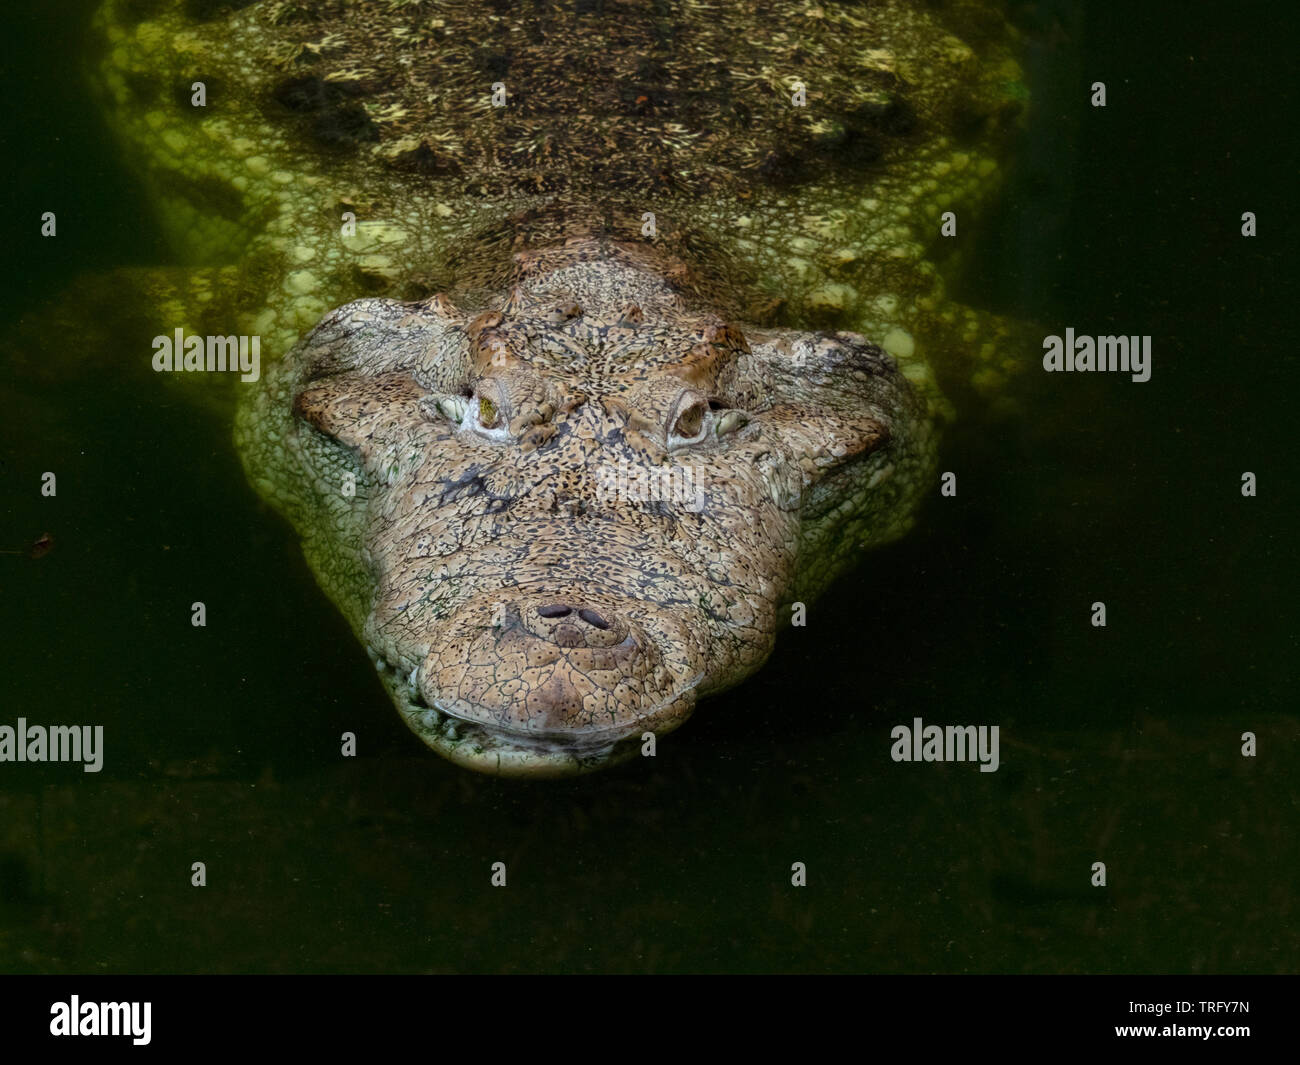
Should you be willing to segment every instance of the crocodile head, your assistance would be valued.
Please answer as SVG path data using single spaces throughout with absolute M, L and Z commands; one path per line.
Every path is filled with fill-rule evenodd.
M 638 752 L 647 733 L 664 734 L 684 722 L 700 697 L 733 685 L 761 665 L 795 602 L 812 598 L 859 549 L 903 532 L 932 454 L 927 406 L 893 358 L 858 334 L 747 331 L 681 297 L 672 266 L 633 246 L 579 244 L 516 256 L 512 289 L 463 313 L 442 295 L 416 303 L 366 298 L 329 313 L 276 370 L 267 394 L 280 411 L 258 427 L 279 453 L 270 490 L 303 531 L 312 566 L 363 638 L 396 705 L 425 743 L 460 765 L 500 774 L 558 776 L 599 768 Z

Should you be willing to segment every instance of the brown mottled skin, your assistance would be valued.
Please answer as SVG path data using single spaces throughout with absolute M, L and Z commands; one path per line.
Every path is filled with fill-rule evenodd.
M 931 367 L 952 369 L 989 391 L 1012 366 L 998 320 L 950 303 L 928 254 L 944 210 L 965 214 L 986 196 L 1021 94 L 1007 26 L 985 3 L 650 3 L 278 2 L 224 9 L 198 0 L 112 0 L 101 13 L 103 90 L 192 269 L 189 287 L 166 304 L 191 331 L 260 334 L 269 365 L 242 397 L 235 436 L 253 483 L 295 523 L 316 576 L 365 642 L 398 709 L 424 742 L 462 766 L 504 774 L 561 776 L 613 764 L 685 721 L 699 698 L 740 682 L 767 659 L 779 627 L 869 547 L 902 534 L 933 477 L 940 399 Z M 189 106 L 193 81 L 209 87 L 206 108 Z

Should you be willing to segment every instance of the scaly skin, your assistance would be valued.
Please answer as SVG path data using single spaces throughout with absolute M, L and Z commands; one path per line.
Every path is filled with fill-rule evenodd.
M 763 663 L 793 603 L 810 601 L 866 548 L 901 535 L 932 476 L 940 399 L 933 364 L 992 390 L 1012 363 L 993 319 L 951 304 L 926 253 L 946 209 L 967 218 L 997 180 L 996 161 L 1022 95 L 1006 26 L 980 3 L 953 3 L 941 19 L 928 4 L 722 4 L 384 2 L 262 3 L 196 22 L 176 0 L 110 0 L 98 20 L 106 44 L 102 83 L 113 115 L 189 262 L 237 269 L 238 284 L 209 283 L 176 324 L 221 321 L 220 333 L 259 333 L 272 363 L 241 401 L 235 437 L 254 485 L 293 521 L 317 577 L 369 648 L 396 706 L 424 742 L 462 766 L 511 775 L 565 775 L 610 765 L 683 722 L 699 698 L 737 683 Z M 188 106 L 192 81 L 208 84 L 208 108 Z M 806 83 L 806 108 L 791 104 L 796 79 Z M 507 107 L 491 106 L 492 84 L 504 83 Z M 345 210 L 356 214 L 356 235 L 340 235 Z

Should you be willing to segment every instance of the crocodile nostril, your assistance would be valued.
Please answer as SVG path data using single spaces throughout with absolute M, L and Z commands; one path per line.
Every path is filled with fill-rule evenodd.
M 537 612 L 542 618 L 553 619 L 560 618 L 568 616 L 571 612 L 571 608 L 560 604 L 552 604 L 537 607 Z
M 577 611 L 580 619 L 596 628 L 603 630 L 609 630 L 610 624 L 601 615 L 590 609 L 584 608 Z

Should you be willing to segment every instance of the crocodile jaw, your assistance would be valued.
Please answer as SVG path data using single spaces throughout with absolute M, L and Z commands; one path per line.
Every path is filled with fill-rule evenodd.
M 644 748 L 646 729 L 613 728 L 602 732 L 591 730 L 577 738 L 555 733 L 510 731 L 464 717 L 464 707 L 439 698 L 430 703 L 410 681 L 382 659 L 376 662 L 380 680 L 410 729 L 434 752 L 463 768 L 501 777 L 555 779 L 577 776 L 620 764 L 636 756 Z M 693 685 L 668 697 L 661 705 L 648 708 L 648 715 L 658 722 L 653 729 L 654 736 L 663 736 L 685 722 L 696 706 L 696 689 Z

